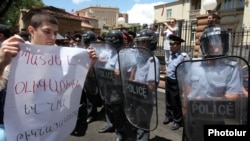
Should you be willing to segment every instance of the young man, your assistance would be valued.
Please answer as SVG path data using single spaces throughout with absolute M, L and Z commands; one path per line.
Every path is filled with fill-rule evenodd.
M 159 39 L 158 25 L 159 24 L 154 23 L 150 25 L 150 28 L 155 32 L 157 40 L 157 44 Z
M 219 16 L 219 15 L 212 13 L 214 14 L 209 14 L 207 19 L 208 21 L 208 26 L 210 27 L 214 25 L 219 24 L 220 17 Z
M 220 16 L 214 13 L 210 14 L 209 14 L 207 18 L 207 23 L 208 23 L 206 27 L 205 26 L 204 30 L 205 32 L 207 28 L 212 27 L 218 25 L 220 21 L 218 20 L 220 20 Z
M 169 42 L 171 53 L 171 54 L 169 57 L 169 62 L 167 67 L 168 69 L 167 70 L 166 87 L 165 91 L 166 95 L 166 99 L 165 100 L 166 104 L 166 108 L 165 119 L 163 122 L 163 124 L 167 124 L 173 121 L 175 122 L 171 128 L 172 130 L 176 130 L 180 128 L 182 125 L 182 114 L 180 97 L 178 91 L 177 82 L 175 74 L 175 70 L 178 64 L 183 61 L 185 60 L 189 60 L 190 59 L 188 55 L 186 53 L 182 53 L 181 50 L 181 43 L 185 41 L 179 37 L 174 35 L 170 35 L 169 37 L 170 43 Z
M 28 31 L 30 35 L 30 39 L 31 39 L 30 43 L 36 45 L 44 45 L 53 46 L 55 45 L 56 37 L 58 30 L 58 26 L 59 24 L 56 18 L 49 14 L 42 13 L 38 13 L 34 15 L 33 15 L 31 19 L 30 24 L 28 27 Z M 20 43 L 25 43 L 25 39 L 24 41 L 20 36 L 16 35 L 9 38 L 2 43 L 0 50 L 0 91 L 2 91 L 6 90 L 9 72 L 9 68 L 12 58 L 16 56 L 19 52 L 20 51 L 19 44 Z M 94 50 L 93 49 L 89 49 L 89 55 L 92 59 L 92 66 L 94 62 L 95 64 L 96 58 L 97 58 Z M 0 114 L 1 118 L 3 118 L 3 113 Z M 4 126 L 2 125 L 1 129 L 5 130 L 4 129 Z
M 170 47 L 169 43 L 170 39 L 169 41 L 169 36 L 173 34 L 174 35 L 178 35 L 179 29 L 177 25 L 176 24 L 176 20 L 175 18 L 171 18 L 169 22 L 164 22 L 163 25 L 163 29 L 161 31 L 161 36 L 165 37 L 164 38 L 164 44 L 165 60 L 166 68 L 167 70 L 167 66 L 169 62 L 169 59 L 168 61 L 171 52 L 170 51 Z

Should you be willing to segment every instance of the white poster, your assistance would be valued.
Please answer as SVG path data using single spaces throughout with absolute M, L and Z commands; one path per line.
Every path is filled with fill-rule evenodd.
M 4 110 L 4 123 L 8 141 L 63 141 L 69 135 L 70 135 L 74 128 L 76 123 L 79 105 L 84 82 L 91 62 L 87 50 L 79 48 L 58 47 L 52 46 L 51 47 L 38 45 L 21 44 L 21 50 L 16 57 L 12 60 L 10 73 Z

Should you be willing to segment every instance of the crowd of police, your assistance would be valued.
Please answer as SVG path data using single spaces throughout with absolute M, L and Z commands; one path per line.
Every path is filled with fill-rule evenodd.
M 197 59 L 186 59 L 175 64 L 174 68 L 169 67 L 169 74 L 173 71 L 177 71 L 174 82 L 173 91 L 178 94 L 181 101 L 180 105 L 182 109 L 182 114 L 178 125 L 173 124 L 173 131 L 184 125 L 184 139 L 188 141 L 198 140 L 200 141 L 204 140 L 203 126 L 207 124 L 224 125 L 230 124 L 243 125 L 248 125 L 249 120 L 247 106 L 248 100 L 248 92 L 243 90 L 248 90 L 248 69 L 243 77 L 241 68 L 249 68 L 248 64 L 241 58 L 227 56 L 229 45 L 230 37 L 228 32 L 225 28 L 218 25 L 207 27 L 200 39 L 203 56 Z M 125 140 L 129 136 L 126 132 L 128 127 L 127 124 L 134 126 L 137 133 L 136 141 L 142 140 L 145 141 L 149 140 L 149 133 L 154 125 L 150 120 L 154 116 L 153 111 L 153 104 L 146 105 L 155 98 L 143 102 L 141 99 L 153 94 L 155 89 L 150 92 L 144 90 L 145 86 L 149 88 L 149 81 L 141 81 L 148 86 L 141 84 L 128 81 L 131 80 L 136 81 L 134 70 L 139 70 L 138 77 L 143 77 L 147 76 L 149 80 L 151 76 L 147 74 L 150 70 L 140 69 L 140 63 L 144 63 L 148 61 L 147 59 L 138 59 L 139 57 L 143 58 L 143 55 L 139 55 L 128 49 L 126 51 L 122 48 L 138 47 L 142 47 L 144 43 L 148 49 L 152 52 L 156 48 L 157 40 L 155 32 L 150 29 L 144 29 L 135 35 L 130 35 L 125 31 L 113 30 L 108 33 L 104 42 L 111 43 L 110 45 L 116 48 L 114 52 L 110 47 L 109 52 L 102 49 L 96 49 L 99 54 L 99 59 L 111 56 L 108 60 L 97 62 L 99 69 L 95 68 L 92 74 L 98 73 L 99 75 L 92 78 L 99 78 L 91 83 L 97 82 L 96 86 L 92 91 L 87 93 L 87 97 L 92 94 L 101 96 L 102 104 L 105 110 L 106 124 L 103 129 L 98 130 L 99 133 L 114 132 L 117 134 L 117 140 Z M 156 65 L 153 75 L 155 83 L 154 86 L 158 86 L 159 64 L 155 56 L 154 65 Z M 171 46 L 178 46 L 183 40 L 177 36 L 171 34 L 170 39 Z M 88 122 L 94 121 L 96 114 L 96 106 L 94 106 L 94 116 L 88 117 Z M 138 62 L 136 69 L 131 65 L 133 58 Z M 185 58 L 186 54 L 180 53 L 180 47 L 175 53 Z M 110 72 L 106 70 L 101 70 L 100 65 L 107 69 L 110 69 L 115 72 Z M 127 78 L 128 82 L 121 81 L 118 77 Z M 120 82 L 127 84 L 124 89 Z M 83 34 L 83 40 L 85 40 L 85 34 Z M 124 55 L 128 57 L 122 60 Z M 120 70 L 126 73 L 119 72 L 119 66 Z M 168 80 L 168 84 L 173 81 Z M 117 81 L 108 81 L 113 79 Z M 138 110 L 130 110 L 136 108 Z M 141 54 L 144 51 L 140 50 Z M 93 106 L 87 106 L 92 108 Z
M 95 67 L 91 69 L 87 76 L 82 95 L 81 106 L 79 109 L 78 121 L 75 129 L 71 134 L 75 136 L 82 136 L 87 128 L 87 124 L 96 120 L 97 116 L 97 108 L 102 107 L 105 112 L 106 125 L 98 131 L 100 133 L 115 132 L 117 136 L 117 141 L 121 141 L 126 140 L 129 136 L 127 132 L 132 126 L 132 124 L 140 124 L 133 130 L 136 132 L 137 136 L 135 140 L 141 140 L 145 141 L 149 140 L 149 135 L 150 125 L 144 125 L 150 123 L 150 120 L 144 122 L 143 118 L 151 119 L 151 115 L 148 113 L 145 114 L 145 106 L 140 107 L 134 106 L 132 107 L 136 109 L 130 116 L 128 113 L 132 113 L 125 110 L 131 109 L 131 104 L 136 104 L 128 101 L 132 99 L 135 103 L 136 100 L 130 97 L 130 94 L 126 95 L 123 95 L 123 87 L 128 87 L 122 85 L 122 78 L 129 77 L 131 81 L 144 83 L 144 89 L 152 88 L 144 95 L 149 95 L 156 92 L 159 80 L 160 65 L 158 59 L 153 55 L 152 51 L 156 48 L 157 42 L 157 38 L 155 33 L 152 29 L 146 28 L 141 31 L 137 34 L 131 31 L 110 30 L 105 37 L 106 38 L 98 39 L 94 32 L 90 31 L 85 31 L 82 35 L 77 37 L 82 41 L 74 46 L 77 47 L 89 48 L 90 47 L 94 48 L 98 55 L 98 61 L 96 62 Z M 117 55 L 123 48 L 128 48 L 128 51 L 132 54 L 125 53 L 125 55 Z M 144 57 L 144 54 L 139 52 L 144 48 L 144 53 L 149 52 L 149 56 Z M 134 46 L 140 46 L 140 50 L 136 50 L 132 51 Z M 128 115 L 132 120 L 137 119 L 134 123 L 129 122 Z M 139 85 L 134 83 L 130 86 L 136 87 Z M 127 61 L 125 65 L 120 65 L 121 63 Z M 146 127 L 141 129 L 140 125 L 141 124 Z M 135 65 L 140 62 L 139 66 Z M 127 64 L 131 62 L 131 66 Z M 119 70 L 121 66 L 123 70 Z M 157 69 L 156 69 L 155 64 L 157 64 Z M 149 108 L 153 106 L 148 105 Z M 125 56 L 123 58 L 119 56 Z M 128 59 L 132 59 L 129 62 Z M 156 74 L 155 70 L 158 70 Z
M 242 125 L 249 124 L 249 118 L 247 113 L 248 93 L 248 72 L 249 65 L 241 58 L 233 57 L 228 55 L 230 36 L 228 30 L 217 24 L 210 24 L 204 31 L 200 39 L 201 49 L 203 56 L 197 59 L 188 58 L 187 54 L 181 52 L 181 44 L 184 40 L 174 35 L 169 36 L 171 54 L 168 61 L 166 83 L 166 90 L 171 91 L 176 94 L 175 102 L 180 101 L 174 108 L 180 107 L 181 114 L 178 119 L 173 124 L 172 129 L 175 130 L 184 125 L 184 139 L 188 141 L 198 140 L 200 141 L 204 140 L 203 126 L 207 124 L 225 125 L 230 124 Z M 141 99 L 158 92 L 154 90 L 148 90 L 150 81 L 142 81 L 142 84 L 132 82 L 128 80 L 136 81 L 135 74 L 139 77 L 151 77 L 148 73 L 151 69 L 140 69 L 140 63 L 145 64 L 150 59 L 146 57 L 142 60 L 143 56 L 128 49 L 125 52 L 124 48 L 141 47 L 145 46 L 152 53 L 153 58 L 153 52 L 157 44 L 159 34 L 150 28 L 146 28 L 137 33 L 130 31 L 111 30 L 103 40 L 98 40 L 92 31 L 83 32 L 82 39 L 86 48 L 91 45 L 96 46 L 95 42 L 103 42 L 101 49 L 94 47 L 99 55 L 99 60 L 87 78 L 83 92 L 86 96 L 87 110 L 87 116 L 85 120 L 89 123 L 95 120 L 97 115 L 97 107 L 103 107 L 105 111 L 106 126 L 98 131 L 100 133 L 115 132 L 117 136 L 117 141 L 122 140 L 126 140 L 129 136 L 126 132 L 128 128 L 134 127 L 137 134 L 136 140 L 149 141 L 149 133 L 155 126 L 150 120 L 154 115 L 154 106 L 148 103 L 154 99 L 153 97 L 144 103 Z M 158 87 L 159 79 L 159 63 L 156 56 L 153 62 L 155 66 L 153 75 L 155 83 L 154 86 Z M 164 125 L 174 120 L 172 119 L 164 120 Z M 134 60 L 137 64 L 135 69 L 133 65 Z M 124 82 L 120 77 L 128 79 Z M 106 45 L 113 46 L 107 49 Z M 121 82 L 125 83 L 126 87 L 121 84 Z M 124 54 L 128 58 L 123 59 Z M 75 131 L 80 132 L 77 127 Z M 139 50 L 142 55 L 143 50 Z M 136 70 L 141 71 L 137 74 Z M 176 54 L 175 58 L 171 57 Z M 177 58 L 177 62 L 173 61 Z M 240 70 L 244 67 L 244 71 Z M 136 108 L 138 110 L 130 110 Z M 148 89 L 144 90 L 145 86 Z
M 228 125 L 232 124 L 239 125 L 249 125 L 248 108 L 249 99 L 248 94 L 249 80 L 248 82 L 249 72 L 249 65 L 243 58 L 227 55 L 229 49 L 230 37 L 229 33 L 227 29 L 217 24 L 210 24 L 204 31 L 200 39 L 202 55 L 202 58 L 192 59 L 188 57 L 180 51 L 180 43 L 185 41 L 174 35 L 169 36 L 171 52 L 180 57 L 182 61 L 174 62 L 171 65 L 172 54 L 169 59 L 170 63 L 168 70 L 168 74 L 175 74 L 176 76 L 173 75 L 175 79 L 167 80 L 167 84 L 176 84 L 171 87 L 167 86 L 167 90 L 173 90 L 173 93 L 177 93 L 181 103 L 178 104 L 182 110 L 180 121 L 176 121 L 172 128 L 174 131 L 184 125 L 184 139 L 188 141 L 192 141 L 196 140 L 203 141 L 205 136 L 204 133 L 204 126 L 208 124 L 222 125 Z M 123 88 L 128 91 L 121 92 L 118 83 L 105 89 L 112 90 L 106 93 L 110 96 L 119 94 L 123 100 L 120 101 L 121 106 L 113 106 L 114 107 L 119 108 L 118 119 L 123 119 L 116 122 L 115 117 L 113 122 L 106 115 L 107 125 L 98 132 L 101 133 L 116 131 L 118 137 L 117 140 L 126 140 L 126 125 L 123 124 L 132 124 L 137 130 L 137 140 L 149 140 L 149 132 L 151 128 L 148 126 L 155 127 L 150 121 L 150 118 L 154 117 L 153 110 L 153 105 L 148 105 L 140 100 L 134 100 L 130 103 L 131 99 L 130 95 L 136 99 L 141 96 L 148 97 L 141 93 L 143 90 L 144 85 L 138 84 L 134 84 L 131 82 L 123 82 L 127 84 L 128 88 Z M 152 29 L 144 29 L 135 36 L 133 40 L 126 40 L 128 38 L 133 36 L 126 36 L 127 32 L 118 31 L 111 31 L 108 35 L 105 42 L 109 42 L 119 50 L 129 47 L 132 44 L 136 47 L 142 47 L 145 41 L 150 40 L 146 47 L 152 51 L 155 49 L 154 38 L 147 38 L 150 36 L 156 36 L 157 34 Z M 143 104 L 142 109 L 152 109 L 150 110 L 141 111 L 131 110 L 134 105 L 138 105 Z M 158 74 L 157 69 L 158 65 L 157 60 L 155 60 L 156 68 L 153 75 L 155 75 L 155 86 L 158 85 L 159 80 L 157 80 Z M 106 105 L 105 111 L 110 111 L 110 116 L 116 113 L 112 106 L 112 104 L 110 105 Z M 129 68 L 129 67 L 121 63 L 120 67 L 124 68 L 131 74 L 133 74 L 133 67 Z M 129 79 L 135 80 L 135 75 L 123 74 Z M 139 64 L 144 61 L 144 65 L 147 59 L 140 59 L 136 70 L 139 70 Z M 129 59 L 139 57 L 131 56 L 132 53 L 128 51 L 125 53 L 130 54 Z M 145 93 L 148 95 L 153 95 L 153 91 Z M 142 69 L 140 74 L 137 75 L 145 76 Z M 124 56 L 123 49 L 119 55 Z M 118 43 L 119 40 L 125 40 L 123 43 Z M 103 104 L 111 103 L 104 100 Z M 146 118 L 144 122 L 142 121 L 142 117 Z M 142 108 L 139 106 L 135 106 L 137 109 Z M 133 44 L 128 41 L 136 41 Z M 124 120 L 128 120 L 128 122 L 121 122 Z M 150 83 L 145 81 L 145 85 Z M 114 86 L 116 90 L 112 92 Z M 130 60 L 122 60 L 125 62 Z M 143 58 L 143 55 L 138 55 Z M 149 122 L 146 125 L 145 121 Z M 181 58 L 188 58 L 183 60 Z M 125 115 L 127 119 L 123 117 Z

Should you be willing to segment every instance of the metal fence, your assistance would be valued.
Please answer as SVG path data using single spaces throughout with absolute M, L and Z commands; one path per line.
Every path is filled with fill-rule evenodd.
M 248 61 L 250 64 L 250 56 L 249 58 L 250 50 L 250 31 L 244 30 L 240 31 L 242 32 L 230 32 L 231 38 L 230 49 L 228 55 L 240 56 L 241 57 Z M 179 21 L 178 25 L 180 30 L 179 33 L 180 37 L 186 41 L 186 42 L 182 44 L 182 51 L 186 52 L 187 53 L 192 57 L 194 52 L 195 43 L 196 27 L 196 22 L 190 21 Z M 157 49 L 155 51 L 155 55 L 159 57 L 160 58 L 164 58 L 164 52 L 163 48 L 164 42 L 163 37 L 160 36 Z M 161 28 L 158 28 L 159 34 Z

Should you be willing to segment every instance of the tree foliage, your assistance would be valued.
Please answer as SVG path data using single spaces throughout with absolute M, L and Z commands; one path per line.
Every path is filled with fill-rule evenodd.
M 18 19 L 20 11 L 20 9 L 29 9 L 33 7 L 42 7 L 44 6 L 44 2 L 43 4 L 42 0 L 1 0 L 0 3 L 0 23 L 3 24 L 4 24 L 11 28 L 15 28 L 18 24 Z

